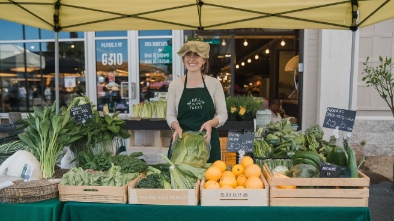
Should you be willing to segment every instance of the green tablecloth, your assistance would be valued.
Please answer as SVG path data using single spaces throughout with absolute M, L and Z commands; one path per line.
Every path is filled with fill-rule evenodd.
M 101 220 L 120 221 L 179 221 L 202 221 L 206 220 L 213 221 L 224 221 L 235 220 L 239 221 L 254 220 L 262 220 L 289 221 L 293 220 L 306 221 L 342 221 L 371 221 L 369 208 L 364 207 L 356 208 L 351 207 L 347 208 L 329 207 L 233 207 L 177 206 L 150 205 L 114 204 L 88 203 L 67 202 L 64 206 L 61 221 L 97 221 Z
M 53 198 L 55 199 L 51 199 L 43 201 L 31 203 L 17 203 L 13 204 L 7 203 L 0 203 L 0 221 L 11 221 L 56 221 L 60 220 L 63 207 L 64 203 L 60 202 L 58 198 Z

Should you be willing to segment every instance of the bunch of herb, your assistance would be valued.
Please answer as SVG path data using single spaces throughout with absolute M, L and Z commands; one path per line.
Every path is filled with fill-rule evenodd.
M 23 133 L 19 134 L 18 136 L 23 143 L 28 146 L 33 155 L 39 160 L 43 178 L 49 178 L 53 176 L 55 164 L 59 153 L 66 146 L 82 138 L 85 133 L 84 128 L 76 126 L 74 119 L 70 116 L 70 108 L 62 107 L 57 114 L 55 101 L 51 106 L 44 106 L 42 111 L 40 108 L 34 107 L 34 114 L 29 113 L 25 124 L 28 125 Z

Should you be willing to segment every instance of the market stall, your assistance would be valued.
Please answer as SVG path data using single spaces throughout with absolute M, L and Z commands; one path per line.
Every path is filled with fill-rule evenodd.
M 365 207 L 344 208 L 340 207 L 244 207 L 201 206 L 179 206 L 173 205 L 169 206 L 159 205 L 143 205 L 121 204 L 77 203 L 79 202 L 67 202 L 64 206 L 61 221 L 104 220 L 116 220 L 120 221 L 124 220 L 143 221 L 161 220 L 182 221 L 186 220 L 190 221 L 213 220 L 217 221 L 240 220 L 268 220 L 285 221 L 294 220 L 313 221 L 317 220 L 324 221 L 334 220 L 341 221 L 355 220 L 364 221 L 372 221 L 369 208 Z

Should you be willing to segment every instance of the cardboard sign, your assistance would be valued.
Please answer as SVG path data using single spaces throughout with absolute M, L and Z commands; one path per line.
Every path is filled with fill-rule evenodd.
M 228 132 L 228 136 L 227 151 L 232 152 L 236 152 L 240 150 L 244 150 L 246 154 L 248 152 L 252 152 L 252 151 L 254 140 L 254 133 L 250 133 L 232 132 Z
M 77 122 L 80 122 L 84 124 L 90 119 L 93 118 L 92 110 L 91 108 L 91 104 L 89 103 L 86 104 L 74 107 L 73 106 L 70 110 L 70 115 L 75 118 L 76 123 Z
M 327 110 L 323 124 L 323 127 L 336 129 L 349 132 L 352 132 L 353 127 L 356 115 L 356 111 L 352 111 L 343 109 L 328 107 Z

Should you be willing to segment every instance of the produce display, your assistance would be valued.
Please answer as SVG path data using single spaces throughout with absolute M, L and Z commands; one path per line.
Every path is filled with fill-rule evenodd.
M 299 133 L 294 131 L 286 119 L 278 122 L 269 124 L 265 129 L 264 133 L 257 131 L 257 135 L 262 134 L 260 139 L 256 138 L 254 143 L 253 152 L 257 162 L 261 167 L 265 162 L 272 173 L 281 173 L 289 177 L 306 178 L 316 178 L 320 176 L 320 172 L 323 165 L 333 165 L 341 167 L 341 175 L 346 176 L 345 172 L 347 167 L 350 171 L 349 177 L 358 178 L 358 170 L 353 149 L 348 143 L 347 139 L 344 139 L 343 147 L 336 145 L 336 139 L 332 137 L 329 142 L 323 140 L 324 133 L 319 125 L 313 125 L 305 130 L 305 134 Z M 273 150 L 271 155 L 269 154 L 271 149 Z

